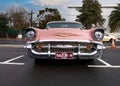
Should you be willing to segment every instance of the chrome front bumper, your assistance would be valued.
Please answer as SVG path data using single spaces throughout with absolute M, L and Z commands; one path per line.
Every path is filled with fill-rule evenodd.
M 81 52 L 81 49 L 86 48 L 86 47 L 79 44 L 79 43 L 84 42 L 82 41 L 76 41 L 74 42 L 78 42 L 78 46 L 72 46 L 67 49 L 72 48 L 70 49 L 74 48 L 77 48 L 77 52 L 73 52 L 74 58 L 75 59 L 92 59 L 101 58 L 101 57 L 103 54 L 103 52 L 105 48 L 102 43 L 101 43 L 94 41 L 84 41 L 85 42 L 84 43 L 88 42 L 86 43 L 94 43 L 96 45 L 95 49 L 91 52 Z M 33 48 L 32 44 L 37 42 L 33 42 L 31 43 L 27 43 L 25 46 L 25 48 L 29 49 L 28 50 L 27 54 L 31 57 L 35 58 L 46 59 L 50 59 L 48 58 L 52 59 L 53 58 L 54 60 L 56 53 L 57 52 L 51 52 L 53 51 L 50 49 L 56 48 L 61 49 L 65 49 L 68 47 L 62 46 L 63 47 L 59 46 L 54 46 L 49 43 L 48 44 L 48 46 L 43 46 L 43 48 L 47 48 L 47 51 L 45 52 L 39 52 L 34 49 Z M 45 41 L 39 41 L 39 43 L 43 43 Z M 48 41 L 46 42 L 51 42 L 52 41 Z M 72 41 L 67 41 L 70 42 Z

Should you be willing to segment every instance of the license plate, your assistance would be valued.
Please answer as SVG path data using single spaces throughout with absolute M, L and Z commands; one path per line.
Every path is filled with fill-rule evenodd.
M 55 57 L 57 59 L 73 59 L 73 53 L 71 52 L 56 52 Z

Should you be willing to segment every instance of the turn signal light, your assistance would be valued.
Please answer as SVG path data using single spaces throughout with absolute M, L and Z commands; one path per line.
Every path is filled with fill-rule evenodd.
M 40 49 L 42 49 L 42 44 L 40 42 L 38 45 L 39 50 Z
M 93 47 L 90 45 L 88 45 L 86 46 L 87 50 L 89 50 Z

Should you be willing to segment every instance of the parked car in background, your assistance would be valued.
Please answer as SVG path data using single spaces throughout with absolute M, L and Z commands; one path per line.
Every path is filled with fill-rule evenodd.
M 42 29 L 31 27 L 27 28 L 25 34 L 26 32 L 26 36 L 27 42 L 25 46 L 26 49 L 27 47 L 27 52 L 28 56 L 34 58 L 35 60 L 40 59 L 92 59 L 101 58 L 102 55 L 105 48 L 102 42 L 102 40 L 104 36 L 104 30 L 100 29 L 90 29 L 88 30 L 84 29 L 82 24 L 78 22 L 74 22 L 58 21 L 51 21 L 53 22 L 48 22 L 46 26 L 46 29 Z
M 116 37 L 118 41 L 119 39 L 120 41 L 120 35 L 119 35 Z
M 112 39 L 114 39 L 114 41 L 118 40 L 116 39 L 117 38 L 111 35 L 107 32 L 104 33 L 103 41 L 106 42 L 112 42 Z

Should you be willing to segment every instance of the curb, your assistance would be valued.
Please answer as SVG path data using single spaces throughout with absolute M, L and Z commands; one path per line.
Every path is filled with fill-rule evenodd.
M 106 46 L 104 47 L 108 48 L 115 49 L 113 48 L 111 48 L 111 46 Z M 120 48 L 120 46 L 115 46 L 115 48 L 119 48 Z
M 13 45 L 9 44 L 11 45 L 7 44 L 0 44 L 0 48 L 24 48 L 24 45 Z

